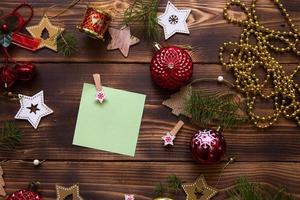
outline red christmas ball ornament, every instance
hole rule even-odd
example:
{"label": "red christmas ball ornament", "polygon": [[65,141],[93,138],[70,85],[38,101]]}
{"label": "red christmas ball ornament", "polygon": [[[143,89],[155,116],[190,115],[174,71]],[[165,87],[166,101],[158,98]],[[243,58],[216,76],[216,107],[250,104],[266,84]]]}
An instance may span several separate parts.
{"label": "red christmas ball ornament", "polygon": [[12,87],[16,81],[17,80],[16,75],[14,70],[7,66],[3,67],[1,67],[0,70],[0,86],[6,89],[8,89]]}
{"label": "red christmas ball ornament", "polygon": [[193,72],[193,63],[191,58],[189,54],[183,49],[175,46],[165,47],[162,48],[158,43],[155,43],[154,46],[157,51],[155,53],[151,61],[150,66],[150,70],[153,81],[162,88],[170,90],[174,90],[179,88],[187,83],[192,76]]}
{"label": "red christmas ball ornament", "polygon": [[26,190],[21,190],[19,191],[18,191],[10,195],[6,200],[42,200],[42,198],[36,193],[32,191]]}
{"label": "red christmas ball ornament", "polygon": [[30,184],[27,190],[20,190],[10,195],[6,200],[42,200],[42,198],[35,192],[40,183],[38,182],[34,182]]}
{"label": "red christmas ball ornament", "polygon": [[8,33],[9,29],[9,27],[7,23],[5,23],[1,25],[1,32],[5,34]]}
{"label": "red christmas ball ornament", "polygon": [[204,164],[213,164],[219,162],[224,155],[226,150],[226,143],[225,139],[222,134],[217,131],[211,130],[199,130],[193,137],[191,141],[191,151],[194,159],[198,162]]}
{"label": "red christmas ball ornament", "polygon": [[34,65],[31,63],[24,63],[20,64],[17,64],[15,67],[15,72],[18,80],[24,81],[28,81],[33,79],[33,78],[36,73],[36,69],[35,65]]}

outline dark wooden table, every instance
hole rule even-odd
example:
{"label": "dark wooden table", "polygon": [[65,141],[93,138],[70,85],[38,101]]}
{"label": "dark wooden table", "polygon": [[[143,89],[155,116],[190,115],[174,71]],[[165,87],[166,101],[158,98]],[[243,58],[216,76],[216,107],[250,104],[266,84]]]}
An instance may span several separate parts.
{"label": "dark wooden table", "polygon": [[[192,159],[189,148],[190,139],[196,128],[191,125],[185,125],[176,139],[176,145],[171,149],[164,148],[161,139],[162,134],[171,129],[177,121],[168,108],[161,106],[162,101],[169,97],[170,93],[161,90],[152,83],[149,72],[149,63],[152,56],[152,44],[145,41],[136,46],[132,47],[128,59],[123,58],[119,51],[106,51],[103,43],[89,38],[76,30],[86,7],[85,3],[80,3],[61,16],[52,20],[53,24],[62,25],[79,39],[79,53],[70,57],[64,57],[46,49],[33,53],[14,46],[9,50],[17,61],[33,61],[38,67],[38,75],[31,83],[17,86],[16,91],[30,96],[44,89],[46,104],[54,110],[54,114],[43,119],[40,124],[38,130],[34,130],[27,121],[17,121],[18,126],[22,129],[24,137],[21,144],[15,152],[1,152],[0,159],[9,161],[2,164],[5,173],[6,191],[10,193],[25,187],[33,180],[39,180],[42,184],[40,190],[45,199],[56,199],[55,184],[70,186],[80,182],[81,195],[85,200],[114,199],[123,199],[124,193],[134,193],[137,199],[152,199],[154,195],[154,186],[171,174],[175,174],[183,180],[189,182],[194,181],[198,175],[204,174],[209,184],[215,185],[225,161],[217,165],[207,166],[196,164]],[[93,83],[91,74],[96,72],[101,73],[106,86],[147,94],[147,98],[135,157],[133,158],[71,145],[72,141],[83,82]],[[295,194],[296,199],[300,199],[300,129],[292,122],[282,119],[273,127],[266,130],[258,130],[250,125],[231,130],[224,131],[228,146],[227,156],[238,156],[238,161],[225,170],[218,186],[221,192],[217,199],[223,199],[225,193],[235,182],[237,177],[246,176],[253,181],[258,181],[272,186],[285,185],[290,192]],[[177,34],[166,42],[174,44],[189,44],[196,47],[193,56],[195,70],[193,78],[224,76],[231,80],[231,75],[218,64],[218,48],[223,42],[238,39],[241,28],[227,23],[223,18],[222,13],[226,0],[172,1],[179,8],[190,7],[192,11],[188,21],[190,36]],[[286,25],[282,17],[269,0],[258,0],[259,15],[266,26],[283,29]],[[54,15],[70,2],[57,0],[27,0],[36,9],[31,25],[38,23],[45,8],[57,4],[56,8],[49,11],[48,15]],[[0,117],[1,123],[6,120],[13,120],[15,114],[19,108],[19,104],[0,98]],[[300,28],[300,0],[282,0],[298,28]],[[121,12],[128,6],[128,0],[90,2],[100,6],[111,6]],[[289,70],[297,65],[298,59],[289,55],[283,55],[277,57]],[[18,5],[18,1],[2,0],[0,8],[8,12]],[[30,162],[34,159],[47,160],[41,167],[35,168]],[[112,27],[120,27],[122,15],[115,17]],[[167,1],[162,1],[159,8],[160,13],[164,11]],[[185,199],[184,192],[178,194],[177,199]],[[142,37],[141,33],[134,32],[138,37]]]}

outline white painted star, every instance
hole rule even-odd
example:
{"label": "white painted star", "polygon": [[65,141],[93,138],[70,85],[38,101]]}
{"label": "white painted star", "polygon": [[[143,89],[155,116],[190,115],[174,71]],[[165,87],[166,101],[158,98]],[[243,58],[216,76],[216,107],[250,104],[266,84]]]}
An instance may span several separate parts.
{"label": "white painted star", "polygon": [[166,9],[164,13],[158,17],[158,23],[164,28],[164,32],[165,38],[166,40],[176,33],[183,33],[188,34],[190,33],[187,26],[186,21],[191,11],[191,9],[183,9],[179,10],[169,1],[167,4],[167,5]]}
{"label": "white painted star", "polygon": [[162,138],[164,141],[164,146],[170,145],[174,145],[173,142],[176,136],[172,135],[171,133],[167,132],[165,136],[162,137]]}
{"label": "white painted star", "polygon": [[125,200],[134,200],[134,195],[132,194],[125,194],[124,197],[125,195]]}
{"label": "white painted star", "polygon": [[20,105],[21,106],[15,117],[15,119],[21,119],[28,120],[36,130],[42,117],[46,116],[54,112],[44,103],[44,96],[43,91],[40,91],[40,92],[31,97],[20,94],[19,93]]}

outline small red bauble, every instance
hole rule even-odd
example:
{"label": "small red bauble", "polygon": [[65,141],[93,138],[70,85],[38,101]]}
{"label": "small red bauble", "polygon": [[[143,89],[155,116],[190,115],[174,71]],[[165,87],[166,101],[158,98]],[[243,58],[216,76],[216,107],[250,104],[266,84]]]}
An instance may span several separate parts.
{"label": "small red bauble", "polygon": [[9,28],[8,24],[5,23],[1,25],[1,29],[2,33],[6,34],[7,32],[8,34]]}
{"label": "small red bauble", "polygon": [[186,84],[188,80],[192,77],[193,71],[193,64],[192,60],[190,56],[184,49],[174,46],[167,47],[161,48],[159,44],[155,43],[155,47],[157,50],[151,61],[150,66],[150,70],[153,81],[158,85],[164,89],[173,90],[177,89]]}
{"label": "small red bauble", "polygon": [[19,191],[18,191],[10,195],[6,200],[42,200],[42,198],[36,193],[32,191],[28,190],[21,190]]}
{"label": "small red bauble", "polygon": [[212,130],[199,130],[193,137],[191,141],[191,149],[193,157],[197,162],[204,164],[211,164],[219,162],[224,155],[226,150],[226,143],[225,139],[222,134],[216,131]]}
{"label": "small red bauble", "polygon": [[7,66],[3,67],[1,67],[0,70],[0,87],[2,87],[6,89],[8,89],[12,87],[16,81],[17,80],[16,76],[15,71],[10,68]]}
{"label": "small red bauble", "polygon": [[15,66],[15,70],[16,74],[18,80],[24,81],[28,81],[33,79],[33,78],[36,73],[36,69],[35,65],[34,65],[31,63],[21,63],[23,64],[18,64]]}

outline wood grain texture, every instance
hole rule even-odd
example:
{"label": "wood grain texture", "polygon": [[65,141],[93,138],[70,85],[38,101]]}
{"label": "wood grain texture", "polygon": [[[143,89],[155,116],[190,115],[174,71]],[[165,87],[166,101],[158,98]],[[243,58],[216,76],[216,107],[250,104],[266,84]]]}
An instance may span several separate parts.
{"label": "wood grain texture", "polygon": [[[194,48],[193,61],[199,63],[218,63],[218,50],[220,45],[226,41],[237,41],[242,29],[235,25],[227,23],[223,18],[222,12],[226,2],[225,0],[217,0],[213,1],[209,0],[187,2],[178,0],[172,2],[180,8],[188,7],[192,9],[191,14],[188,19],[188,25],[191,33],[190,36],[186,35],[177,34],[166,42],[162,40],[160,42],[165,45],[170,44],[191,44]],[[53,24],[64,26],[66,30],[72,32],[79,41],[79,51],[76,55],[69,57],[64,57],[53,53],[51,50],[43,49],[34,54],[28,51],[13,46],[11,52],[19,60],[25,60],[41,62],[67,62],[71,61],[82,62],[140,62],[149,62],[152,57],[152,42],[142,41],[140,44],[133,47],[127,59],[123,58],[118,50],[112,51],[106,51],[104,43],[98,40],[91,39],[84,34],[79,32],[76,27],[81,21],[85,11],[86,3],[81,2],[72,9],[61,16],[52,20]],[[258,13],[264,25],[271,28],[282,29],[288,30],[287,26],[282,17],[269,0],[260,0],[258,3]],[[55,4],[57,5],[55,9],[51,9],[47,12],[49,16],[55,15],[57,11],[65,8],[68,2],[54,1],[41,1],[27,0],[35,9],[35,16],[30,24],[31,25],[37,24],[40,20],[43,14],[45,9]],[[116,15],[112,26],[119,29],[122,25],[122,14],[125,9],[129,5],[128,1],[122,0],[115,1],[109,0],[104,1],[90,1],[90,4],[106,8],[113,7],[116,11]],[[296,26],[300,27],[300,21],[298,15],[300,9],[296,1],[282,0],[292,18],[294,19]],[[7,12],[11,11],[19,3],[8,0],[4,0],[1,4],[1,8]],[[286,55],[279,58],[283,62],[299,62],[296,57],[290,55]],[[141,40],[145,34],[137,27],[132,27],[132,33]],[[160,3],[159,13],[163,12],[167,1],[165,0]],[[250,0],[244,1],[249,4]]]}
{"label": "wood grain texture", "polygon": [[[146,200],[150,200],[155,196],[154,187],[160,182],[165,182],[168,176],[175,173],[185,182],[193,182],[198,175],[204,174],[209,185],[216,186],[223,164],[216,165],[208,167],[186,162],[158,162],[67,162],[46,162],[39,168],[34,169],[30,163],[11,162],[9,163],[4,163],[3,166],[5,172],[6,190],[10,193],[21,188],[26,188],[29,181],[34,180],[38,180],[42,183],[40,190],[46,200],[55,199],[55,194],[54,185],[57,184],[68,186],[75,184],[80,180],[81,195],[85,200],[108,199],[123,199],[125,193],[131,193],[135,194],[136,199]],[[289,193],[295,193],[295,199],[300,198],[299,192],[300,176],[300,168],[299,163],[259,163],[256,162],[252,163],[236,163],[227,168],[220,179],[218,186],[220,193],[214,200],[223,200],[227,190],[235,184],[235,180],[242,176],[247,176],[252,182],[260,182],[271,187],[277,187],[283,185],[289,188]],[[179,200],[185,199],[184,192],[180,192],[175,198]]]}
{"label": "wood grain texture", "polygon": [[[149,200],[154,197],[153,187],[160,181],[165,181],[168,175],[175,174],[185,181],[193,182],[199,174],[204,174],[209,184],[215,185],[226,159],[231,156],[237,156],[237,162],[225,170],[217,187],[222,191],[215,199],[220,200],[224,199],[226,190],[233,186],[237,177],[246,176],[251,180],[261,182],[271,187],[283,185],[300,200],[299,182],[300,178],[300,131],[294,122],[282,119],[273,127],[266,130],[258,130],[249,125],[237,129],[224,131],[228,148],[226,156],[221,164],[210,166],[200,165],[193,162],[189,148],[190,139],[197,130],[195,126],[188,123],[179,131],[173,148],[163,148],[161,136],[172,129],[178,120],[167,108],[161,105],[162,101],[169,97],[172,93],[160,89],[150,80],[149,63],[152,57],[152,43],[144,40],[138,26],[131,27],[134,35],[142,39],[141,43],[132,47],[128,59],[124,58],[118,51],[105,51],[105,43],[91,39],[76,30],[76,26],[80,22],[86,6],[86,2],[81,2],[58,18],[52,20],[53,24],[63,26],[79,39],[79,53],[70,57],[64,57],[46,49],[34,53],[12,46],[9,50],[17,61],[33,61],[37,66],[39,73],[32,82],[20,84],[14,89],[16,93],[32,95],[44,89],[46,105],[54,110],[54,115],[43,118],[37,131],[25,121],[16,121],[23,132],[23,140],[16,152],[0,152],[0,160],[8,160],[3,165],[7,193],[26,187],[29,182],[36,180],[43,182],[40,189],[46,200],[55,199],[55,183],[70,186],[79,182],[84,200],[113,199],[123,199],[124,193],[135,193],[136,199]],[[120,89],[146,94],[147,98],[135,157],[133,158],[72,145],[72,141],[83,82],[93,83],[92,73],[101,73],[103,85]],[[159,41],[163,44],[188,44],[194,47],[192,56],[195,63],[194,78],[215,77],[222,75],[229,80],[233,80],[230,72],[224,70],[218,63],[218,49],[223,42],[231,40],[236,41],[240,34],[241,28],[226,22],[223,18],[222,11],[227,1],[223,0],[180,1],[174,0],[173,3],[180,8],[190,7],[193,11],[188,19],[190,36],[177,34],[166,42]],[[265,26],[282,30],[286,28],[284,20],[269,0],[258,0],[258,13]],[[30,25],[38,23],[45,9],[55,4],[55,8],[47,12],[49,16],[66,7],[69,1],[49,0],[27,0],[33,6],[36,13]],[[122,13],[129,4],[128,0],[89,1],[95,5],[108,8],[112,7],[118,12],[111,27],[120,28],[122,24]],[[11,102],[0,96],[0,127],[5,120],[12,120],[19,107],[18,102]],[[300,27],[300,8],[298,0],[281,0],[297,26]],[[297,65],[299,59],[291,55],[281,55],[276,58],[283,64],[287,72],[291,72]],[[9,12],[20,3],[9,0],[1,0],[0,9]],[[272,105],[261,101],[258,105],[258,110],[263,113],[270,112]],[[35,168],[31,163],[33,159],[47,160],[41,167]],[[164,11],[167,0],[162,0],[159,7],[159,14]],[[173,199],[184,200],[184,193],[180,191]],[[221,87],[215,83],[200,85],[206,87]],[[295,81],[300,84],[300,75]],[[248,6],[252,0],[245,0]],[[234,16],[242,16],[237,11]]]}
{"label": "wood grain texture", "polygon": [[[149,64],[67,64],[38,64],[38,69],[39,73],[35,80],[21,88],[23,94],[32,95],[43,89],[47,105],[54,110],[54,114],[50,116],[43,118],[37,131],[33,130],[27,121],[17,121],[19,126],[22,128],[24,136],[23,142],[16,153],[10,155],[14,158],[19,159],[29,159],[38,158],[43,159],[74,160],[78,159],[91,160],[125,160],[182,161],[192,161],[188,144],[193,134],[197,131],[196,127],[188,124],[179,132],[175,142],[175,147],[171,149],[165,149],[162,144],[161,136],[166,132],[171,130],[176,123],[177,118],[171,114],[169,109],[161,105],[162,100],[169,97],[170,92],[163,92],[153,84],[149,75]],[[79,105],[82,87],[84,82],[93,83],[92,73],[100,73],[102,76],[102,85],[142,93],[147,94],[145,110],[135,158],[131,158],[80,147],[76,147],[72,146],[72,141]],[[227,139],[228,145],[228,156],[237,155],[241,161],[300,161],[300,149],[299,151],[300,139],[299,128],[296,127],[295,123],[282,120],[272,128],[265,130],[259,130],[254,128],[250,125],[234,130],[227,130],[223,133]],[[230,79],[230,75],[223,71],[221,66],[217,65],[195,65],[194,77],[217,77],[213,74],[223,74]],[[19,108],[18,102],[8,102],[3,99],[0,104],[3,111],[0,114],[0,120],[12,119]],[[2,153],[0,158],[6,159],[9,155]],[[218,86],[213,83],[208,85],[211,87]],[[286,139],[282,140],[283,132]]]}

